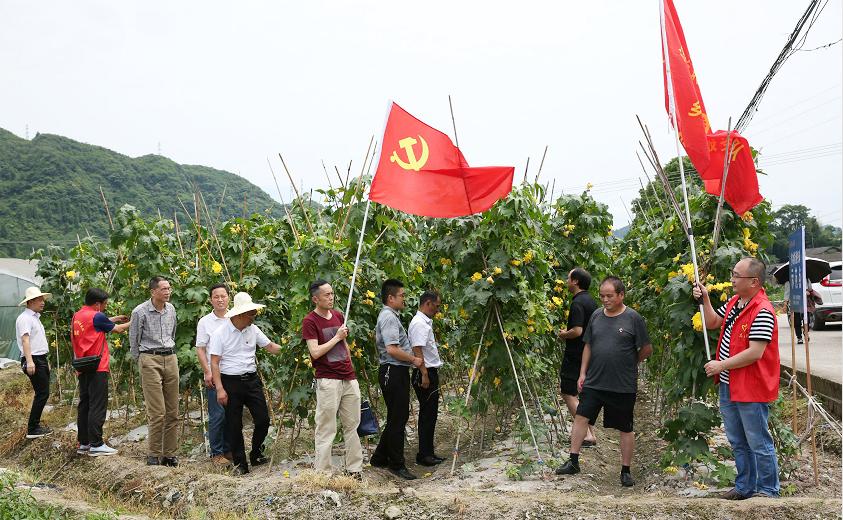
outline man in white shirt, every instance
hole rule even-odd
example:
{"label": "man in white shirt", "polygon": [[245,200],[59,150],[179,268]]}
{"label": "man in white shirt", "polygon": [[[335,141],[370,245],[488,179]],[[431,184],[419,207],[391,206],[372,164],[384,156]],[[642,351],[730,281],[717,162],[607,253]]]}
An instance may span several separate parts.
{"label": "man in white shirt", "polygon": [[31,439],[42,437],[51,433],[51,429],[40,424],[41,415],[49,397],[50,370],[48,360],[48,344],[44,327],[40,321],[40,314],[44,308],[46,299],[52,295],[48,293],[43,293],[36,287],[28,287],[25,292],[25,299],[18,304],[27,308],[16,318],[16,338],[21,354],[21,367],[30,380],[35,393],[29,415],[26,438]]}
{"label": "man in white shirt", "polygon": [[225,435],[225,410],[217,401],[217,394],[209,361],[206,350],[212,333],[221,325],[229,321],[225,316],[228,309],[230,299],[228,289],[225,284],[218,284],[211,287],[209,291],[211,304],[213,308],[212,312],[202,317],[197,324],[196,349],[197,357],[204,373],[204,380],[208,409],[208,435],[211,459],[215,464],[224,465],[230,464],[231,458],[230,448]]}
{"label": "man in white shirt", "polygon": [[413,385],[419,404],[418,430],[419,447],[416,459],[417,465],[432,466],[441,463],[444,459],[436,455],[434,449],[434,432],[438,414],[439,388],[438,368],[442,365],[433,329],[433,318],[439,311],[441,300],[437,292],[427,291],[420,296],[418,311],[410,323],[408,331],[409,340],[415,357],[425,361],[419,368],[413,368],[412,379]]}
{"label": "man in white shirt", "polygon": [[267,436],[270,420],[261,380],[257,373],[256,350],[259,346],[274,354],[279,354],[281,346],[271,342],[261,330],[253,324],[257,311],[266,305],[254,303],[248,293],[240,292],[234,296],[234,307],[224,315],[230,320],[223,324],[209,337],[208,352],[211,356],[211,365],[218,403],[225,408],[226,436],[230,444],[235,474],[242,475],[249,472],[242,430],[242,414],[244,405],[248,408],[253,419],[254,427],[249,460],[254,467],[270,461],[263,454],[263,443]]}

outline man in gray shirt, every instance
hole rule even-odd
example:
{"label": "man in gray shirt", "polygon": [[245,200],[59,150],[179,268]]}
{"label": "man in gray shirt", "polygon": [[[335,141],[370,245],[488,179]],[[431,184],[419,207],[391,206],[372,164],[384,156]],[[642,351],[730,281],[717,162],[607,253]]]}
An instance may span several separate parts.
{"label": "man in gray shirt", "polygon": [[619,430],[622,461],[620,483],[627,488],[635,483],[629,472],[634,449],[633,416],[637,389],[638,363],[651,356],[652,348],[644,320],[636,311],[624,306],[625,286],[618,277],[610,276],[601,281],[599,292],[603,308],[593,313],[584,335],[584,347],[578,385],[581,395],[571,434],[570,460],[555,471],[560,475],[580,473],[579,453],[590,424],[594,425],[598,415],[603,408],[603,427]]}
{"label": "man in gray shirt", "polygon": [[179,375],[175,346],[177,318],[174,306],[170,303],[171,287],[168,280],[156,275],[149,282],[151,298],[140,304],[132,311],[129,338],[131,355],[138,363],[149,428],[147,465],[177,466],[176,456],[178,433]]}
{"label": "man in gray shirt", "polygon": [[410,481],[416,478],[406,467],[404,453],[405,429],[409,414],[409,367],[413,366],[417,368],[424,364],[423,359],[414,356],[406,331],[400,320],[400,312],[404,307],[405,290],[402,282],[390,278],[382,284],[381,298],[384,305],[378,317],[375,336],[379,357],[379,383],[387,408],[387,419],[378,445],[370,461],[373,467],[386,467],[395,475]]}

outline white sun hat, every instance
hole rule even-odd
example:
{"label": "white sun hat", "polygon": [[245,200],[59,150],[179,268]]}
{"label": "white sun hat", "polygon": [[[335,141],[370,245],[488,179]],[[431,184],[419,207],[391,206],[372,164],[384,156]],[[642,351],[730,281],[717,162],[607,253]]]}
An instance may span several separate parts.
{"label": "white sun hat", "polygon": [[25,291],[25,298],[19,304],[19,306],[23,306],[29,301],[42,296],[46,299],[50,297],[52,293],[44,293],[40,291],[40,288],[34,286],[30,286]]}
{"label": "white sun hat", "polygon": [[225,317],[229,318],[254,310],[265,308],[266,306],[262,304],[254,303],[250,295],[245,292],[238,292],[234,297],[234,304],[233,308],[226,312]]}

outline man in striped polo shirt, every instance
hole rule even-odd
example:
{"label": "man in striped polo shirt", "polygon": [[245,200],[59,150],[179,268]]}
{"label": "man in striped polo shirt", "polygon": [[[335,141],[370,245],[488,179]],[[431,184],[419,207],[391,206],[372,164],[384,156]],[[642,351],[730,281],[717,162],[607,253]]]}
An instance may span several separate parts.
{"label": "man in striped polo shirt", "polygon": [[755,258],[744,258],[736,264],[732,271],[731,281],[735,295],[717,310],[713,310],[707,289],[697,282],[692,292],[696,298],[702,297],[707,327],[711,329],[720,328],[720,334],[716,359],[705,364],[706,375],[716,378],[719,385],[720,408],[726,434],[734,452],[737,474],[735,488],[720,496],[725,499],[742,500],[757,495],[775,497],[779,496],[779,483],[776,453],[768,425],[769,404],[778,398],[780,370],[777,324],[773,308],[763,288],[766,271],[765,263]]}

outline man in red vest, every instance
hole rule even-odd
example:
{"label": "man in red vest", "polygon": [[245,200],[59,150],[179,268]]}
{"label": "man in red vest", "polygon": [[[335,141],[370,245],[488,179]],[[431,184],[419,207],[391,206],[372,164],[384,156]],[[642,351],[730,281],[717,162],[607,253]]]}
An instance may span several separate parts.
{"label": "man in red vest", "polygon": [[118,451],[103,442],[103,426],[105,421],[108,398],[109,350],[106,337],[107,333],[123,333],[131,326],[124,315],[108,318],[105,313],[109,296],[103,289],[91,288],[86,293],[84,306],[74,314],[72,321],[71,344],[76,358],[101,355],[100,363],[95,372],[78,374],[79,386],[79,401],[77,413],[78,440],[79,446],[76,452],[82,455],[97,456],[115,455]]}
{"label": "man in red vest", "polygon": [[768,425],[769,404],[778,398],[780,370],[777,323],[774,309],[763,288],[766,271],[765,263],[755,258],[744,258],[737,263],[732,271],[731,281],[735,295],[717,310],[713,309],[708,292],[702,284],[697,283],[693,289],[694,298],[703,298],[706,323],[709,329],[720,328],[716,359],[705,364],[706,375],[716,378],[719,388],[720,409],[727,437],[732,447],[737,473],[735,488],[724,493],[720,498],[742,500],[756,495],[772,497],[779,497],[779,479],[776,453]]}

